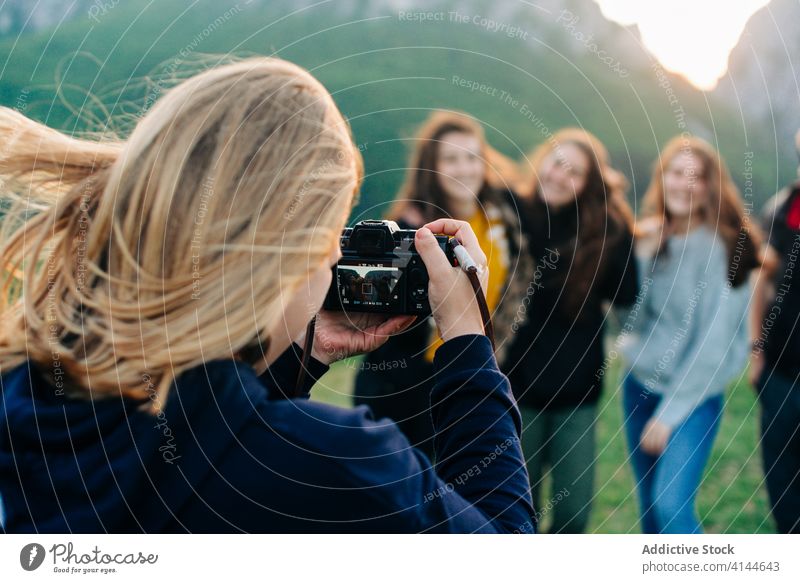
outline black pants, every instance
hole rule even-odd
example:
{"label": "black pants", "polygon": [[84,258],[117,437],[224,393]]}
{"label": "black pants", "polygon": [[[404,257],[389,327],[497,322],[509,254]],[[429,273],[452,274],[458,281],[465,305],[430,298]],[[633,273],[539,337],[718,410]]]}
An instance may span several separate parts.
{"label": "black pants", "polygon": [[434,369],[432,363],[428,363],[422,358],[416,358],[406,367],[384,371],[364,369],[358,372],[354,389],[354,404],[359,405],[365,404],[371,408],[376,419],[388,417],[396,423],[412,445],[424,451],[429,457],[433,458],[433,427],[430,411],[430,395],[434,381]]}
{"label": "black pants", "polygon": [[766,365],[765,370],[759,381],[759,397],[762,407],[761,432],[763,461],[767,487],[774,518],[780,533],[800,533],[800,382],[783,375]]}

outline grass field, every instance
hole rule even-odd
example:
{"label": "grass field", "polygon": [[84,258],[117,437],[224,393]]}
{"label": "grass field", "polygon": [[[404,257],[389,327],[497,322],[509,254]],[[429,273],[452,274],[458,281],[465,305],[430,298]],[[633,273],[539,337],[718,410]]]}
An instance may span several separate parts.
{"label": "grass field", "polygon": [[[706,533],[773,533],[775,529],[769,510],[758,444],[759,410],[753,390],[743,376],[741,381],[728,389],[723,420],[699,495],[698,511]],[[606,376],[607,381],[603,397],[599,405],[597,466],[595,479],[596,491],[589,532],[608,533],[640,533],[634,482],[622,429],[621,395],[618,384],[619,367]],[[312,392],[313,399],[342,406],[350,406],[353,382],[358,366],[358,359],[349,359],[336,364]],[[545,489],[542,500],[551,498]],[[543,526],[547,528],[548,517],[544,515]]]}

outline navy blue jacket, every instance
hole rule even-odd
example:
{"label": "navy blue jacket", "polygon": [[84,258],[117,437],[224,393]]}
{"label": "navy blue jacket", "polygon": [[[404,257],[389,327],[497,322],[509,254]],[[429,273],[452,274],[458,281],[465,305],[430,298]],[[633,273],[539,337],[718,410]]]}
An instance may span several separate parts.
{"label": "navy blue jacket", "polygon": [[[1,374],[0,493],[5,504],[5,532],[533,532],[534,517],[519,439],[520,418],[507,380],[498,370],[486,337],[465,335],[445,343],[436,354],[437,382],[431,396],[433,420],[437,431],[435,468],[424,454],[412,448],[391,420],[373,421],[368,408],[343,409],[303,399],[283,400],[279,387],[293,386],[299,367],[299,347],[293,346],[260,377],[242,361],[213,361],[182,374],[174,383],[161,415],[142,411],[142,401],[113,397],[93,401],[62,397],[45,377],[49,372],[29,363]],[[328,369],[319,362],[311,361],[308,386]]]}

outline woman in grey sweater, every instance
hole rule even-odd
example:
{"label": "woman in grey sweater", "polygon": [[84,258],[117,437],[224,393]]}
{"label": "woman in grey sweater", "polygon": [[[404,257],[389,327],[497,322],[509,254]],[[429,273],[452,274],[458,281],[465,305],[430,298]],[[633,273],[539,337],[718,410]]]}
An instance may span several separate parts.
{"label": "woman in grey sweater", "polygon": [[681,136],[668,142],[657,162],[644,200],[645,216],[638,226],[636,247],[641,281],[640,294],[625,323],[622,345],[628,368],[624,388],[625,426],[640,498],[642,527],[645,533],[691,533],[702,532],[695,510],[695,498],[721,417],[725,387],[744,369],[749,353],[747,310],[750,290],[748,283],[750,271],[759,265],[757,228],[746,220],[740,197],[721,158],[712,146],[700,139]]}

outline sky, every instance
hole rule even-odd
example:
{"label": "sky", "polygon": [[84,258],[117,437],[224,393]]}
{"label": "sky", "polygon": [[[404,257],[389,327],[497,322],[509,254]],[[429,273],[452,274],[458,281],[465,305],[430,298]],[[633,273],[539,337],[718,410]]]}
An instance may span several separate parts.
{"label": "sky", "polygon": [[683,75],[699,88],[709,90],[726,71],[728,54],[739,38],[749,17],[760,8],[767,4],[770,0],[596,0],[605,16],[624,25],[637,24],[644,43],[648,50],[655,55],[666,69]]}

